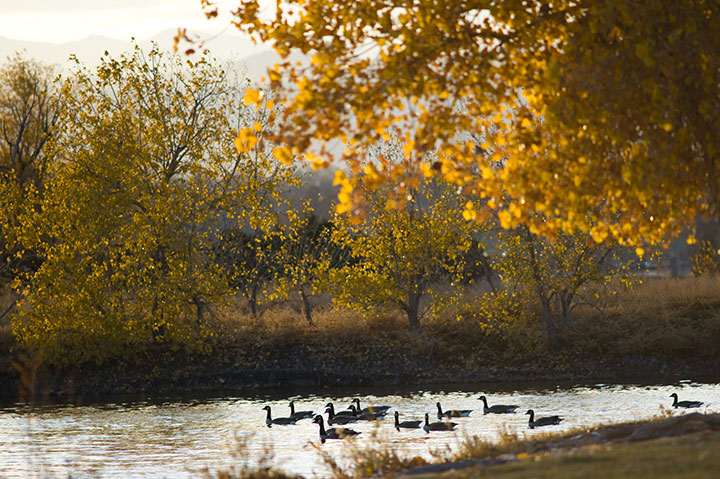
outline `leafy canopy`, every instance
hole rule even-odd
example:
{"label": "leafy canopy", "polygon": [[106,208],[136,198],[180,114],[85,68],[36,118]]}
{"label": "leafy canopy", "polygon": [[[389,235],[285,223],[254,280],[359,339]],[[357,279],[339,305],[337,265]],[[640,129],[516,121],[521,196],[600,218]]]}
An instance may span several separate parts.
{"label": "leafy canopy", "polygon": [[[115,352],[159,343],[190,350],[206,348],[213,333],[214,306],[222,305],[234,293],[227,274],[218,262],[215,246],[224,223],[260,227],[290,174],[265,153],[270,147],[261,135],[271,122],[267,107],[248,107],[243,103],[244,87],[206,56],[194,62],[161,53],[156,47],[146,54],[138,48],[116,59],[106,55],[95,72],[89,72],[80,65],[63,84],[58,101],[64,105],[58,126],[46,150],[52,158],[45,194],[35,208],[21,216],[17,228],[20,243],[37,251],[43,261],[38,269],[17,278],[15,286],[23,298],[12,328],[23,346],[52,362],[102,361]],[[252,148],[240,153],[236,146],[237,132],[251,124],[257,138]]]}
{"label": "leafy canopy", "polygon": [[[361,0],[353,2],[317,0],[278,2],[274,14],[256,1],[239,1],[233,21],[239,29],[273,45],[284,57],[297,50],[311,56],[310,65],[281,64],[268,74],[274,87],[290,83],[285,127],[278,140],[300,152],[317,154],[316,141],[343,140],[347,146],[344,156],[355,173],[365,168],[366,177],[377,183],[395,183],[396,198],[403,200],[412,182],[406,180],[423,174],[441,175],[483,200],[468,204],[466,216],[482,218],[486,209],[496,209],[504,227],[528,221],[532,231],[552,235],[574,227],[601,242],[615,237],[624,243],[657,242],[679,232],[698,214],[717,216],[720,209],[720,2],[705,0],[670,2],[662,0],[552,0]],[[388,136],[393,127],[402,127],[406,162],[364,164],[367,148]],[[359,213],[360,195],[353,193],[353,175],[339,178],[343,185],[340,210]],[[432,168],[421,165],[431,151],[440,154]],[[211,14],[217,7],[205,0],[204,9]],[[320,158],[330,157],[321,147]]]}

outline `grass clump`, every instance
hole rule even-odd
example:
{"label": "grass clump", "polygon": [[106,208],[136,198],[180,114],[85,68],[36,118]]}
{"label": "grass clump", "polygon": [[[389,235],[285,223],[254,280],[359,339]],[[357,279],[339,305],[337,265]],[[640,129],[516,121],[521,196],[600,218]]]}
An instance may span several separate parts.
{"label": "grass clump", "polygon": [[313,445],[320,456],[321,460],[330,473],[330,477],[337,479],[353,479],[372,476],[392,475],[398,472],[426,464],[425,460],[417,456],[409,457],[403,456],[391,445],[385,436],[381,435],[378,427],[371,432],[370,439],[367,444],[361,446],[355,441],[346,441],[341,457],[335,457],[317,445]]}
{"label": "grass clump", "polygon": [[216,470],[212,471],[208,469],[201,471],[202,479],[303,479],[302,476],[288,474],[277,467],[275,463],[275,455],[273,449],[267,445],[259,455],[255,455],[248,449],[247,444],[250,438],[240,438],[236,436],[234,446],[231,453],[233,460],[236,464],[228,469]]}

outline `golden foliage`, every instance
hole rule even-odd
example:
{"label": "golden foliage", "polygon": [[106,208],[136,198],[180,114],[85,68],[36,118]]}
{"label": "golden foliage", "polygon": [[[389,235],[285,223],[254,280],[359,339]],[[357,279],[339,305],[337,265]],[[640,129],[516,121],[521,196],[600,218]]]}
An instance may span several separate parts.
{"label": "golden foliage", "polygon": [[472,246],[472,235],[475,225],[464,220],[461,213],[464,200],[446,183],[439,181],[420,184],[400,208],[380,191],[364,192],[371,206],[366,217],[360,222],[347,217],[336,217],[339,226],[333,234],[334,241],[348,249],[352,258],[344,267],[329,271],[326,289],[333,293],[335,303],[369,313],[382,304],[405,311],[412,330],[420,329],[420,319],[427,310],[436,312],[454,300],[460,289],[465,269],[464,258]]}
{"label": "golden foliage", "polygon": [[87,360],[101,361],[116,351],[159,342],[190,350],[207,348],[212,335],[213,308],[222,305],[233,292],[226,273],[215,259],[213,247],[222,222],[249,224],[260,228],[267,220],[263,215],[278,197],[277,187],[288,175],[270,156],[271,144],[258,144],[249,152],[237,152],[235,141],[237,128],[260,124],[262,128],[253,132],[258,137],[269,124],[267,108],[261,104],[249,108],[241,101],[244,90],[231,80],[225,71],[204,56],[195,62],[166,56],[155,47],[147,54],[137,49],[116,59],[106,56],[94,74],[79,66],[64,84],[59,101],[65,105],[57,133],[46,147],[52,158],[46,193],[36,208],[22,216],[17,232],[23,245],[38,252],[43,261],[39,268],[18,279],[15,286],[24,296],[12,329],[25,348],[52,362],[63,363]]}
{"label": "golden foliage", "polygon": [[[533,231],[555,236],[560,230],[588,230],[587,215],[595,217],[592,238],[599,242],[615,238],[623,243],[657,243],[677,233],[698,214],[717,216],[720,212],[720,95],[720,4],[703,0],[682,1],[670,7],[663,0],[644,0],[631,4],[622,0],[457,2],[377,1],[340,2],[319,0],[278,2],[275,15],[267,15],[256,1],[238,2],[233,24],[276,48],[286,58],[294,49],[313,56],[308,66],[282,62],[269,75],[273,87],[294,84],[278,143],[292,144],[301,152],[319,149],[320,156],[332,156],[316,143],[337,139],[347,145],[343,156],[354,174],[363,170],[368,147],[387,139],[394,126],[402,132],[399,140],[405,147],[405,163],[382,162],[374,171],[376,184],[392,185],[400,198],[413,189],[406,176],[440,175],[483,200],[476,207],[498,209],[503,226],[532,223]],[[338,211],[359,215],[362,198],[351,193],[351,180],[339,178],[343,191]],[[436,168],[414,168],[434,151],[440,155]],[[475,168],[482,171],[481,177],[471,177]],[[531,213],[543,212],[542,222]],[[468,208],[464,217],[475,217]]]}

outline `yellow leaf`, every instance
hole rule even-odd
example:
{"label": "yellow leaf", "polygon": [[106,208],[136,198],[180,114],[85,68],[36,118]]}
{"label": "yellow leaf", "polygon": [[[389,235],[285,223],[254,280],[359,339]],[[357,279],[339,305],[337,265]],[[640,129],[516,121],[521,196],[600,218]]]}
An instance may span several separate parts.
{"label": "yellow leaf", "polygon": [[292,154],[289,148],[285,147],[278,147],[273,149],[273,154],[276,159],[283,165],[288,166],[292,164],[294,159]]}
{"label": "yellow leaf", "polygon": [[252,104],[257,105],[261,101],[262,97],[262,92],[251,88],[248,88],[244,94],[243,101],[248,105]]}
{"label": "yellow leaf", "polygon": [[239,153],[245,153],[251,150],[257,143],[257,137],[253,129],[249,128],[243,128],[239,133],[234,142],[234,143]]}

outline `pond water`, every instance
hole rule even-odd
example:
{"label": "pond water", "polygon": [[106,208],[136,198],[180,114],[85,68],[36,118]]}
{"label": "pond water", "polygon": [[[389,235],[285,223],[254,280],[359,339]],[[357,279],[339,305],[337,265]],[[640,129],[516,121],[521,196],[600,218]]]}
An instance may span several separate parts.
{"label": "pond water", "polygon": [[[355,442],[361,446],[378,439],[406,453],[430,458],[430,449],[455,448],[464,436],[477,435],[496,440],[503,430],[530,436],[550,430],[560,431],[578,427],[648,418],[670,409],[673,400],[668,396],[675,391],[682,400],[698,400],[706,402],[699,412],[720,412],[720,385],[682,381],[676,384],[656,385],[585,385],[581,386],[531,385],[498,386],[458,385],[421,390],[388,391],[384,390],[325,390],[321,392],[283,396],[282,392],[259,396],[237,397],[226,396],[201,399],[162,399],[112,398],[94,403],[53,405],[31,408],[20,405],[0,406],[0,478],[179,478],[202,478],[204,467],[212,471],[242,464],[248,456],[255,460],[270,449],[274,457],[273,463],[287,471],[310,477],[325,477],[327,473],[316,447],[340,458],[345,441],[329,441],[324,445],[320,444],[317,425],[305,418],[295,425],[266,427],[264,406],[270,404],[274,417],[287,416],[289,399],[295,400],[296,409],[323,412],[326,402],[334,402],[336,409],[345,409],[354,397],[360,398],[362,406],[387,404],[392,407],[387,418],[379,423],[363,422],[349,426],[362,433]],[[432,421],[437,421],[437,400],[446,409],[473,409],[470,417],[452,419],[459,425],[455,431],[425,433],[422,429],[395,431],[391,414],[398,409],[401,420],[422,419],[427,411]],[[528,430],[526,410],[531,408],[539,415],[562,415],[565,419],[561,425]],[[490,404],[520,404],[516,414],[483,415],[480,394],[486,394]],[[671,414],[683,414],[683,410],[673,410]]]}

